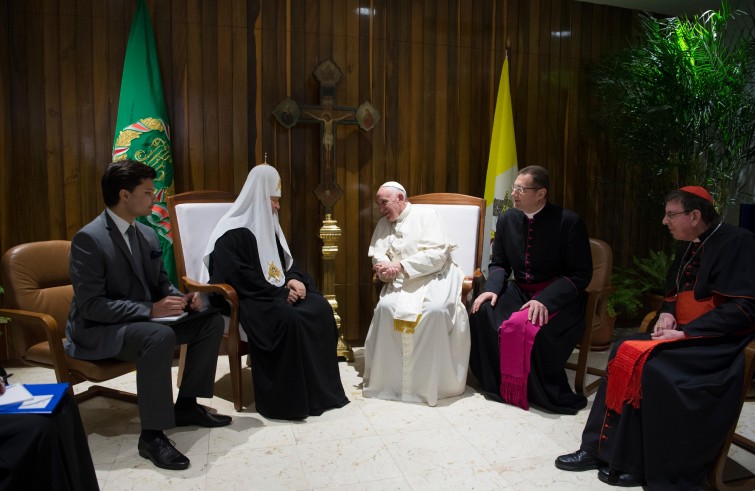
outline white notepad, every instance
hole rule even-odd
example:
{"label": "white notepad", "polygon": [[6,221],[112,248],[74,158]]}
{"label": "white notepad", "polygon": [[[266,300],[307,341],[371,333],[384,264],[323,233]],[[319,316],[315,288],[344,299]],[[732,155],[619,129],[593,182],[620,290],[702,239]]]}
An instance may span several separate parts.
{"label": "white notepad", "polygon": [[0,406],[19,403],[33,399],[32,394],[21,384],[14,384],[6,386],[6,392],[0,396]]}
{"label": "white notepad", "polygon": [[183,312],[180,314],[172,316],[157,317],[150,318],[150,321],[162,323],[170,323],[175,322],[187,316],[189,312]]}

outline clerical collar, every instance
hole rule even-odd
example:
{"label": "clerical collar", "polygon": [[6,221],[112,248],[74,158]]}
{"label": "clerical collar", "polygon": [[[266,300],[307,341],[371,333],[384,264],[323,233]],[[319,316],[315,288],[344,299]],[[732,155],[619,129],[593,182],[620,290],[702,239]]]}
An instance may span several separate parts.
{"label": "clerical collar", "polygon": [[720,227],[721,223],[720,221],[718,224],[712,224],[701,234],[696,238],[691,241],[697,243],[702,241],[703,243],[709,237]]}
{"label": "clerical collar", "polygon": [[532,213],[526,213],[525,211],[525,215],[529,218],[527,219],[532,219],[535,215],[541,211],[542,211],[545,206],[545,203],[541,208],[536,211]]}
{"label": "clerical collar", "polygon": [[106,211],[113,221],[121,234],[125,234],[130,226],[132,225],[112,211],[110,208],[106,207]]}
{"label": "clerical collar", "polygon": [[410,208],[412,203],[406,202],[406,206],[405,208],[400,215],[396,218],[396,222],[403,221],[409,213]]}

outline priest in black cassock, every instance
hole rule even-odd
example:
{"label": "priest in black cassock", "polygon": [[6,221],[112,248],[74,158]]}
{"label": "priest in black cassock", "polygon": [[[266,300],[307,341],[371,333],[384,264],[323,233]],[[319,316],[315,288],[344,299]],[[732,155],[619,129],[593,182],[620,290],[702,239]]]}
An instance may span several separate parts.
{"label": "priest in black cassock", "polygon": [[549,183],[548,171],[540,166],[528,166],[520,171],[512,188],[513,207],[498,218],[488,275],[483,292],[474,301],[470,318],[472,341],[470,368],[489,397],[527,409],[531,403],[556,413],[573,414],[586,406],[586,397],[574,393],[568,383],[564,365],[583,333],[586,296],[585,291],[592,277],[592,259],[586,227],[577,214],[547,202]]}
{"label": "priest in black cassock", "polygon": [[[328,409],[342,407],[349,403],[341,383],[336,351],[338,335],[333,311],[326,299],[316,290],[310,276],[296,266],[278,220],[279,201],[281,194],[281,181],[278,172],[271,165],[259,164],[252,169],[236,201],[215,227],[208,243],[205,259],[211,283],[228,283],[236,290],[240,303],[240,323],[248,337],[256,408],[265,418],[295,420],[319,415]],[[215,306],[228,309],[222,299],[213,299]]]}
{"label": "priest in black cassock", "polygon": [[737,416],[743,384],[743,349],[755,336],[755,238],[750,231],[721,222],[708,192],[702,187],[688,186],[668,194],[663,222],[676,240],[680,241],[676,258],[668,274],[665,299],[652,334],[638,334],[615,345],[608,366],[608,377],[601,382],[583,433],[580,451],[557,457],[555,467],[569,471],[599,469],[598,479],[609,484],[625,487],[646,484],[652,490],[697,490],[702,488],[704,479]]}

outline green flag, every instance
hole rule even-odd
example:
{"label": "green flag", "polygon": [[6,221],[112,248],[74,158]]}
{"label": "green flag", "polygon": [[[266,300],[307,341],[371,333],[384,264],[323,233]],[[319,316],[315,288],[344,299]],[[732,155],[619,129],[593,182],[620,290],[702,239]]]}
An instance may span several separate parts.
{"label": "green flag", "polygon": [[138,218],[141,222],[151,226],[157,233],[161,246],[165,268],[172,283],[178,285],[172,242],[171,229],[166,202],[166,195],[172,192],[174,171],[169,127],[152,24],[144,0],[137,0],[136,10],[129,37],[125,57],[113,150],[113,161],[129,159],[141,162],[155,169],[158,175],[155,180],[156,200],[151,215]]}

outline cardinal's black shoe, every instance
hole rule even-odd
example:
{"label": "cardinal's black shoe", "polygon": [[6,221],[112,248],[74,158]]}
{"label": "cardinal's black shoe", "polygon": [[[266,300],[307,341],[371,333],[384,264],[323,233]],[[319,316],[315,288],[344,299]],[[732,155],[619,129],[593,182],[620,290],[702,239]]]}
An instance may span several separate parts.
{"label": "cardinal's black shoe", "polygon": [[597,469],[603,464],[601,461],[591,456],[583,450],[579,450],[575,452],[557,457],[555,461],[555,466],[559,469],[567,471],[583,471]]}
{"label": "cardinal's black shoe", "polygon": [[621,472],[607,467],[601,467],[598,473],[598,477],[601,481],[610,485],[622,487],[638,487],[643,485],[642,480],[633,474]]}

